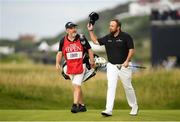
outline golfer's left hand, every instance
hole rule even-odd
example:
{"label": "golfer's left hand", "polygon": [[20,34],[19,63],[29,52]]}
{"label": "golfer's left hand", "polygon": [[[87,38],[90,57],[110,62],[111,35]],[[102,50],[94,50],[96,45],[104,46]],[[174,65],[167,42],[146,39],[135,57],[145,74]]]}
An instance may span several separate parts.
{"label": "golfer's left hand", "polygon": [[121,65],[124,66],[126,69],[129,65],[129,62],[127,61],[126,61]]}

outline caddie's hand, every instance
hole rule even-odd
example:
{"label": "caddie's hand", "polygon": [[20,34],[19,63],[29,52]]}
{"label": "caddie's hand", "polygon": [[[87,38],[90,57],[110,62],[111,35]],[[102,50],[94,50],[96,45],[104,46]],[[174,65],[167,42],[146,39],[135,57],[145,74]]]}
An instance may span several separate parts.
{"label": "caddie's hand", "polygon": [[59,70],[61,69],[61,67],[59,63],[56,63],[56,69]]}
{"label": "caddie's hand", "polygon": [[124,66],[126,69],[129,65],[129,62],[127,61],[126,61],[121,65]]}
{"label": "caddie's hand", "polygon": [[94,61],[90,61],[91,68],[95,68],[96,66]]}
{"label": "caddie's hand", "polygon": [[87,24],[87,29],[90,31],[94,30],[93,29],[93,25],[90,23]]}

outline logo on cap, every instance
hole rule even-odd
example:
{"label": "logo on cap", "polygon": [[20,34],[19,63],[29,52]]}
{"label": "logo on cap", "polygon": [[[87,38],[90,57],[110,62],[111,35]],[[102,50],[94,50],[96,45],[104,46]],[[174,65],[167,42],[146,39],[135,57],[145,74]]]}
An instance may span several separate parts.
{"label": "logo on cap", "polygon": [[77,25],[71,22],[67,22],[65,26],[66,30],[67,28],[71,28],[77,26]]}

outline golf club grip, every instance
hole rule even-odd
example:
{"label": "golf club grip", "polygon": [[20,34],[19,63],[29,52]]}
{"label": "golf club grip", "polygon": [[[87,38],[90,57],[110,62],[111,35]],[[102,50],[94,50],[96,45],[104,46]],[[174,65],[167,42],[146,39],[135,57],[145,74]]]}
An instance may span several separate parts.
{"label": "golf club grip", "polygon": [[[133,65],[129,65],[129,67],[133,67],[142,69],[146,69],[146,67],[142,66]],[[116,65],[121,67],[123,65]],[[108,62],[104,63],[107,65]]]}
{"label": "golf club grip", "polygon": [[134,66],[130,65],[130,67],[141,68],[142,69],[146,69],[146,67],[140,66]]}

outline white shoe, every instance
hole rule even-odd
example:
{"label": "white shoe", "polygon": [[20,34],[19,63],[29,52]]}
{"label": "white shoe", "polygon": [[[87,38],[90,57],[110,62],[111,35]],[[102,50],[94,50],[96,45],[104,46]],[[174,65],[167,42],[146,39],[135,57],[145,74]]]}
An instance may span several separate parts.
{"label": "white shoe", "polygon": [[131,112],[129,114],[133,116],[136,116],[138,113],[138,106],[136,104],[134,107],[133,105]]}
{"label": "white shoe", "polygon": [[111,116],[112,116],[112,111],[110,111],[104,110],[106,111],[102,111],[101,114],[106,117]]}

